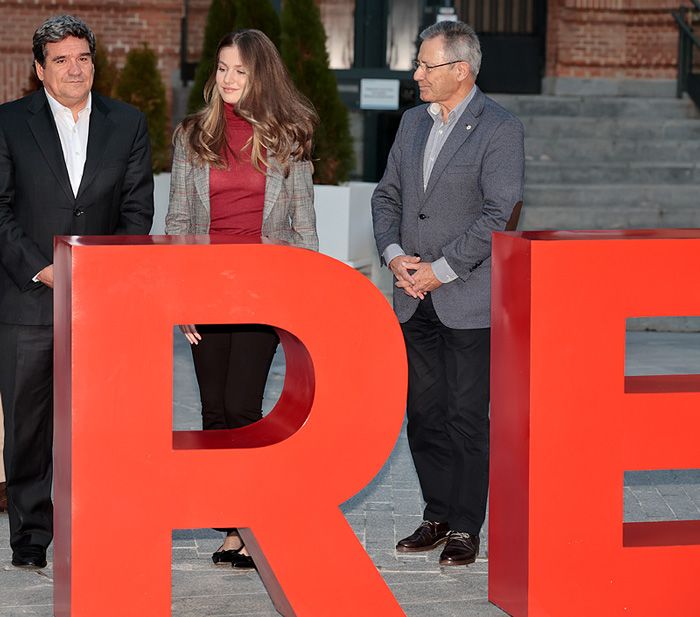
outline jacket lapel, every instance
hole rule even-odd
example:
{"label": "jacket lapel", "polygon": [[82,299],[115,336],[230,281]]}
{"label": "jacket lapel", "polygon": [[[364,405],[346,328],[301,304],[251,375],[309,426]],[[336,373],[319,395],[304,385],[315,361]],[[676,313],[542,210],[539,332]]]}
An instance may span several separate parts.
{"label": "jacket lapel", "polygon": [[453,157],[471,135],[474,131],[479,122],[479,117],[483,109],[484,103],[484,94],[477,88],[473,98],[458,120],[456,125],[450,134],[445,143],[438,156],[430,176],[429,182],[425,192],[425,198],[427,199],[439,180],[441,175],[447,167]]}
{"label": "jacket lapel", "polygon": [[56,177],[59,184],[71,201],[75,199],[71,185],[57,129],[47,100],[43,90],[35,94],[28,107],[31,115],[28,120],[29,127],[49,167]]}
{"label": "jacket lapel", "polygon": [[414,185],[418,201],[422,202],[425,192],[423,188],[424,183],[423,164],[425,149],[433,122],[432,118],[427,111],[427,105],[424,112],[417,123],[413,140],[413,145],[411,155],[412,160],[410,161],[411,168],[416,169]]}
{"label": "jacket lapel", "polygon": [[90,120],[86,160],[78,193],[77,198],[80,198],[90,184],[94,180],[105,152],[111,135],[116,126],[109,118],[109,110],[99,96],[94,93],[92,95],[92,109],[90,113]]}
{"label": "jacket lapel", "polygon": [[266,171],[265,193],[264,197],[263,222],[265,221],[271,212],[276,202],[281,190],[284,178],[282,172],[273,156],[268,155],[268,165]]}
{"label": "jacket lapel", "polygon": [[199,200],[203,205],[207,213],[207,219],[209,218],[210,208],[209,186],[210,170],[210,165],[197,166],[199,165],[193,167],[193,176],[194,186]]}

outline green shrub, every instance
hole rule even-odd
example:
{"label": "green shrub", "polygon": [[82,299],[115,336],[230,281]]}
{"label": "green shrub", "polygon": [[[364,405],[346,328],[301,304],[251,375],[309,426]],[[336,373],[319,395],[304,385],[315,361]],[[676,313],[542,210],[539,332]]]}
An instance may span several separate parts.
{"label": "green shrub", "polygon": [[93,87],[92,89],[96,92],[107,97],[112,97],[114,94],[118,77],[118,70],[115,65],[110,61],[107,53],[104,47],[98,43],[96,46],[96,51],[94,63],[95,67],[95,73]]}
{"label": "green shrub", "polygon": [[197,66],[194,81],[188,102],[188,111],[192,113],[202,107],[204,86],[214,67],[216,50],[221,39],[228,33],[236,29],[253,28],[261,30],[279,47],[280,31],[280,24],[278,15],[269,0],[213,0],[208,13],[205,28],[202,54]]}
{"label": "green shrub", "polygon": [[195,72],[194,81],[188,102],[188,111],[191,113],[198,110],[203,104],[203,92],[204,86],[213,69],[214,59],[218,43],[225,34],[231,31],[235,22],[236,10],[236,0],[213,0],[208,11],[204,34],[203,50]]}
{"label": "green shrub", "polygon": [[281,26],[279,17],[270,0],[237,0],[237,12],[235,25],[235,29],[253,28],[261,31],[268,36],[278,49],[280,45]]}
{"label": "green shrub", "polygon": [[26,85],[22,91],[22,96],[26,96],[42,88],[43,86],[42,82],[38,78],[35,71],[34,66],[30,70],[30,74],[27,81]]}
{"label": "green shrub", "polygon": [[329,67],[329,60],[325,44],[326,36],[321,20],[319,10],[314,0],[284,0],[281,15],[282,34],[281,50],[283,58],[296,85],[312,102],[320,118],[320,124],[315,135],[314,167],[314,182],[321,184],[336,184],[347,180],[353,164],[353,152],[349,126],[348,112],[338,93],[335,76]]}
{"label": "green shrub", "polygon": [[142,47],[132,49],[127,55],[125,66],[120,73],[115,90],[116,98],[133,105],[142,111],[147,118],[149,134],[152,148],[153,169],[155,173],[169,169],[170,165],[170,144],[167,134],[167,113],[165,88],[160,74],[157,67],[157,58],[155,53],[144,43]]}

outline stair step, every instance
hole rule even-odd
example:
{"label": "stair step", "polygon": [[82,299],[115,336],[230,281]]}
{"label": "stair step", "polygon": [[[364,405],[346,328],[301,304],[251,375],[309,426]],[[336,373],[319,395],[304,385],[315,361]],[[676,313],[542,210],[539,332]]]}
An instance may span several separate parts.
{"label": "stair step", "polygon": [[567,138],[551,139],[547,137],[525,137],[525,152],[527,160],[544,161],[580,162],[588,164],[592,162],[629,162],[633,161],[644,162],[659,161],[687,163],[700,161],[700,140],[683,140],[679,139],[658,141],[653,140],[643,141],[624,139],[586,138]]}
{"label": "stair step", "polygon": [[689,99],[634,97],[575,97],[536,95],[493,95],[495,100],[518,116],[544,116],[589,117],[646,118],[652,120],[679,118],[700,118],[700,112]]}
{"label": "stair step", "polygon": [[602,207],[638,209],[657,209],[663,213],[679,209],[697,209],[700,213],[700,190],[695,185],[641,185],[635,184],[623,185],[619,184],[611,185],[551,184],[530,185],[526,185],[524,200],[525,207],[566,207],[570,206],[591,207]]}
{"label": "stair step", "polygon": [[495,99],[518,116],[525,125],[526,183],[521,229],[599,229],[700,227],[700,110],[687,98],[599,97],[519,95],[495,95]]}
{"label": "stair step", "polygon": [[677,208],[669,210],[653,207],[611,207],[570,205],[566,206],[546,207],[528,206],[526,202],[522,212],[519,230],[534,230],[593,229],[640,229],[663,228],[700,228],[700,208]]}
{"label": "stair step", "polygon": [[665,184],[694,184],[700,192],[700,163],[631,162],[627,163],[608,163],[604,164],[590,163],[584,164],[541,161],[526,161],[526,185],[531,186],[539,184]]}
{"label": "stair step", "polygon": [[525,127],[525,136],[530,137],[545,137],[552,140],[562,138],[592,138],[646,140],[652,139],[661,140],[700,140],[700,123],[699,119],[633,118],[594,118],[584,117],[570,118],[558,116],[524,116],[520,117]]}

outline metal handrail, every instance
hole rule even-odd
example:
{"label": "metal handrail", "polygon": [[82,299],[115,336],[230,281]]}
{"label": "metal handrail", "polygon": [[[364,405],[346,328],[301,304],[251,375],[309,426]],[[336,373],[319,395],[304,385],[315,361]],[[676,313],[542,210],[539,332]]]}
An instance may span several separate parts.
{"label": "metal handrail", "polygon": [[673,11],[672,10],[672,14],[676,21],[678,26],[682,30],[684,34],[688,36],[696,46],[700,47],[700,39],[695,35],[693,31],[687,24],[679,12]]}
{"label": "metal handrail", "polygon": [[[670,11],[679,28],[678,56],[677,97],[681,98],[684,92],[687,92],[691,99],[700,107],[700,75],[693,74],[693,46],[700,48],[700,38],[696,35],[688,21],[687,16],[693,9],[683,5],[676,11]],[[690,0],[696,10],[700,12],[700,0]]]}

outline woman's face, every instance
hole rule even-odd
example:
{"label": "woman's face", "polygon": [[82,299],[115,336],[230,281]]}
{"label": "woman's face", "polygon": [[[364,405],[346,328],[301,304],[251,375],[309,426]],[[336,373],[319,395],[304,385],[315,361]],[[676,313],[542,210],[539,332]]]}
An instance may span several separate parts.
{"label": "woman's face", "polygon": [[247,86],[248,75],[248,71],[247,67],[243,65],[237,46],[231,46],[220,49],[218,64],[216,70],[216,83],[219,94],[225,103],[234,104],[239,101]]}

